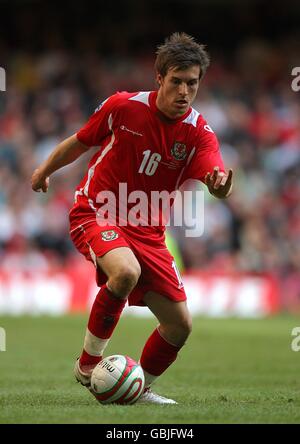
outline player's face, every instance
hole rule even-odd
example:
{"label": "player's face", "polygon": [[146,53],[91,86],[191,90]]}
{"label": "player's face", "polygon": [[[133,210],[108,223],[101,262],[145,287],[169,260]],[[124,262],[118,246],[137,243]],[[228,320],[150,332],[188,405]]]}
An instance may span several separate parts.
{"label": "player's face", "polygon": [[195,98],[198,90],[199,84],[200,68],[198,65],[194,65],[184,70],[180,70],[177,68],[171,68],[164,77],[158,73],[157,80],[160,86],[158,91],[157,102],[157,107],[167,116],[172,119],[178,118],[185,114],[191,105]]}

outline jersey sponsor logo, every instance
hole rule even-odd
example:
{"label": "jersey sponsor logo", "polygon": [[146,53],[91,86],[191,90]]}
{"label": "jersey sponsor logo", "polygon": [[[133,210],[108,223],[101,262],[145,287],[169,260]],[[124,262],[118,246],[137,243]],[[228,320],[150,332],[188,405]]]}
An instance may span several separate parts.
{"label": "jersey sponsor logo", "polygon": [[136,131],[129,129],[124,125],[121,125],[120,128],[121,130],[129,132],[133,134],[134,135],[143,137],[142,136],[144,135]]}
{"label": "jersey sponsor logo", "polygon": [[210,126],[206,124],[205,126],[204,124],[204,128],[205,130],[213,133],[213,131],[211,127]]}
{"label": "jersey sponsor logo", "polygon": [[171,150],[171,153],[174,159],[175,158],[177,160],[183,160],[186,158],[187,154],[186,145],[180,142],[175,142]]}
{"label": "jersey sponsor logo", "polygon": [[117,239],[119,237],[118,233],[113,230],[108,230],[101,232],[101,234],[102,240],[107,241],[111,241]]}

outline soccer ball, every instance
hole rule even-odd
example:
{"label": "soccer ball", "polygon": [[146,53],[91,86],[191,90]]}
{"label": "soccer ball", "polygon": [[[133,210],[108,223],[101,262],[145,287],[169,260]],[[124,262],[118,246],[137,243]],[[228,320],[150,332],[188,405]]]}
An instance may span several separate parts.
{"label": "soccer ball", "polygon": [[108,404],[112,403],[119,404],[132,404],[136,402],[144,391],[145,382],[143,370],[139,364],[130,357],[121,355],[113,355],[103,359],[94,369],[91,376],[91,391],[98,401],[102,404]]}

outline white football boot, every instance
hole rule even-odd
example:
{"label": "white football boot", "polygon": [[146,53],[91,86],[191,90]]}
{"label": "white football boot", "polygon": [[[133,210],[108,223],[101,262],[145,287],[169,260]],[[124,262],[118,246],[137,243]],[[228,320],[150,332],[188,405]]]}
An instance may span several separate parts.
{"label": "white football boot", "polygon": [[144,390],[144,392],[140,397],[137,402],[139,403],[143,403],[162,404],[179,404],[174,400],[170,399],[157,394],[152,391],[150,387],[149,387]]}

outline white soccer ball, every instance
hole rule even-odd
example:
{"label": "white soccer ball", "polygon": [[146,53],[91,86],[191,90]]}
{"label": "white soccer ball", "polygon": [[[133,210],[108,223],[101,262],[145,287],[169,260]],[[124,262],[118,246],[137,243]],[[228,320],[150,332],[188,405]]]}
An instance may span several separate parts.
{"label": "white soccer ball", "polygon": [[139,364],[130,357],[121,355],[113,355],[103,359],[94,369],[91,376],[91,390],[98,401],[102,404],[108,404],[112,403],[121,404],[132,404],[136,402],[144,391],[145,382],[143,370]]}

